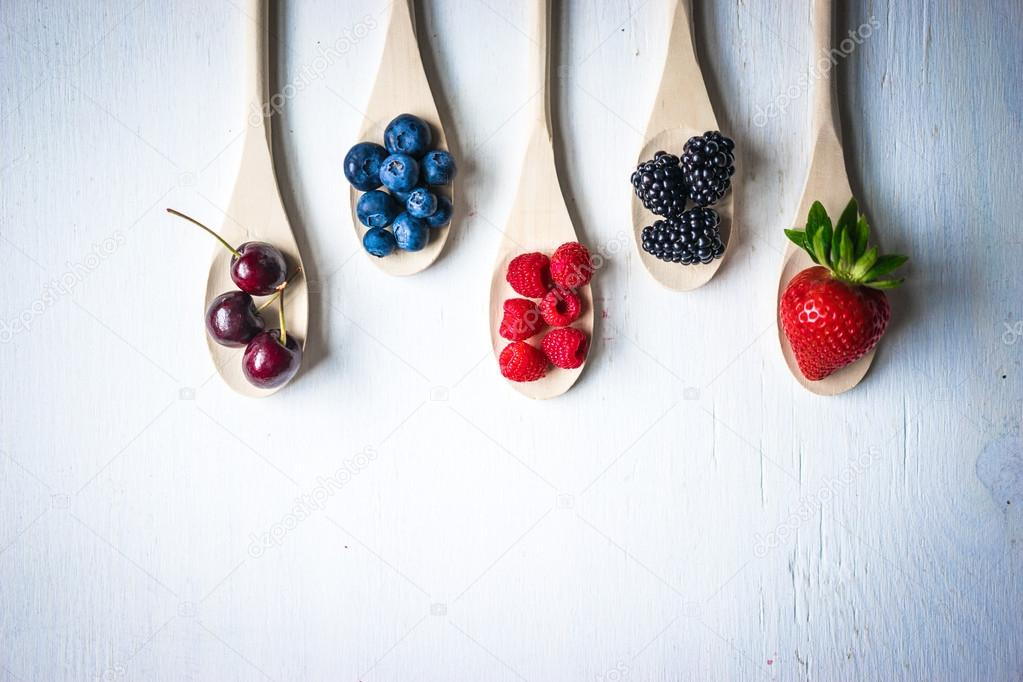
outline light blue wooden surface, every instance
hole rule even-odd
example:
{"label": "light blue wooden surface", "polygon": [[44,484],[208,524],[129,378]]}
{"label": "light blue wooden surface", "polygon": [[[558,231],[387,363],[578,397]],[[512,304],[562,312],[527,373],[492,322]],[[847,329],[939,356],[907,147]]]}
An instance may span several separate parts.
{"label": "light blue wooden surface", "polygon": [[300,380],[270,401],[246,402],[220,385],[208,363],[199,317],[210,241],[162,213],[167,205],[218,222],[238,164],[241,13],[232,2],[40,3],[11,0],[0,5],[0,323],[0,680],[1015,680],[1023,673],[1023,444],[1023,296],[1019,143],[1023,129],[1023,6],[1018,2],[838,2],[845,31],[876,20],[877,28],[837,68],[851,182],[886,248],[911,255],[907,286],[891,295],[895,320],[864,383],[847,395],[826,400],[802,391],[784,368],[773,331],[774,292],[786,225],[803,188],[809,99],[798,83],[811,57],[808,2],[696,2],[698,46],[719,120],[740,148],[735,204],[741,242],[711,284],[689,295],[667,293],[650,280],[631,250],[628,180],[657,85],[671,11],[668,2],[572,0],[558,9],[556,122],[560,170],[586,242],[611,254],[595,283],[600,319],[591,360],[579,385],[558,401],[532,404],[500,383],[489,348],[486,311],[491,263],[516,182],[527,122],[516,115],[527,98],[528,13],[522,1],[454,0],[418,3],[424,52],[463,172],[462,219],[437,266],[411,280],[388,279],[364,260],[350,228],[340,158],[354,140],[380,53],[386,2],[288,2],[278,13],[275,81],[296,86],[274,123],[279,173],[312,279],[315,332]]}

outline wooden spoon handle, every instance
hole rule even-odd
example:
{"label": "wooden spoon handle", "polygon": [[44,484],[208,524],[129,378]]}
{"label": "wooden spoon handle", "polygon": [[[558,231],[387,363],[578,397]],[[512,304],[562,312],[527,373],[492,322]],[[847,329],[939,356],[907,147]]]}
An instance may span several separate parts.
{"label": "wooden spoon handle", "polygon": [[551,14],[551,0],[534,0],[532,6],[533,10],[534,40],[536,44],[533,51],[530,71],[531,75],[530,90],[536,94],[533,98],[534,105],[533,110],[538,125],[543,125],[548,137],[552,137],[552,131],[550,107],[550,67],[549,38]]}
{"label": "wooden spoon handle", "polygon": [[812,125],[815,138],[823,131],[832,132],[840,142],[840,125],[837,112],[834,71],[838,68],[834,58],[837,53],[832,52],[833,16],[833,0],[814,0],[812,19],[812,26],[814,41],[814,48],[812,53],[811,72],[814,92]]}
{"label": "wooden spoon handle", "polygon": [[[257,117],[261,122],[266,123],[269,84],[268,63],[268,36],[269,0],[247,0],[245,11],[247,17],[244,41],[246,71],[245,75],[246,81],[245,88],[247,111],[251,123],[255,125]],[[255,111],[262,115],[255,116]]]}
{"label": "wooden spoon handle", "polygon": [[[663,85],[658,97],[671,98],[680,104],[683,100],[685,120],[704,126],[712,125],[715,120],[713,109],[708,96],[696,52],[693,25],[693,7],[692,0],[676,0],[662,81]],[[672,107],[667,101],[660,105],[666,108],[678,108],[679,104]],[[677,120],[672,123],[677,126],[681,121]]]}

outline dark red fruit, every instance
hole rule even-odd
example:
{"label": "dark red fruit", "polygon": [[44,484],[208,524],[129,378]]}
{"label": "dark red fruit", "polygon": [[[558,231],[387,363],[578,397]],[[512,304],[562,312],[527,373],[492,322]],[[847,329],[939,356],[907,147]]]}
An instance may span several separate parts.
{"label": "dark red fruit", "polygon": [[260,316],[251,296],[241,291],[231,291],[216,297],[207,308],[205,319],[206,328],[211,338],[219,344],[230,347],[244,347],[258,334],[264,330],[265,323]]}
{"label": "dark red fruit", "polygon": [[281,335],[279,330],[274,329],[260,333],[250,341],[243,355],[243,372],[248,381],[259,388],[276,388],[290,381],[297,372],[301,364],[302,350],[298,342],[292,335],[288,334],[284,343],[281,342]]}
{"label": "dark red fruit", "polygon": [[282,252],[272,245],[262,242],[246,242],[237,248],[237,255],[231,258],[231,278],[242,291],[254,295],[270,295],[286,280],[286,263]]}

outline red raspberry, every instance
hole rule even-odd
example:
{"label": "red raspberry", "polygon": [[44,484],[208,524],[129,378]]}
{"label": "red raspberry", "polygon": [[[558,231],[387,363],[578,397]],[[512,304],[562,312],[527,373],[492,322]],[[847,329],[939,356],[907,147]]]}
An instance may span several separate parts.
{"label": "red raspberry", "polygon": [[500,353],[499,362],[502,375],[509,380],[517,382],[528,382],[537,380],[545,376],[548,360],[541,351],[535,347],[522,341],[513,341]]}
{"label": "red raspberry", "polygon": [[552,327],[566,327],[578,318],[582,309],[582,302],[577,294],[571,290],[564,287],[558,286],[547,293],[540,305],[540,311],[545,322]]}
{"label": "red raspberry", "polygon": [[500,335],[504,338],[515,341],[520,341],[530,338],[542,329],[544,325],[540,310],[534,302],[527,299],[516,298],[506,300],[503,305],[504,314],[500,327]]}
{"label": "red raspberry", "polygon": [[506,280],[518,294],[531,298],[542,298],[550,287],[550,273],[549,268],[550,262],[547,256],[538,252],[533,252],[520,255],[514,258],[509,264]]}
{"label": "red raspberry", "polygon": [[559,246],[550,259],[550,268],[552,279],[558,284],[568,288],[575,289],[588,283],[592,276],[594,269],[591,257],[586,247],[577,242],[569,242]]}
{"label": "red raspberry", "polygon": [[543,351],[552,364],[559,368],[572,369],[580,367],[585,360],[588,350],[589,342],[585,333],[580,330],[569,327],[565,327],[552,330],[546,335],[542,342]]}

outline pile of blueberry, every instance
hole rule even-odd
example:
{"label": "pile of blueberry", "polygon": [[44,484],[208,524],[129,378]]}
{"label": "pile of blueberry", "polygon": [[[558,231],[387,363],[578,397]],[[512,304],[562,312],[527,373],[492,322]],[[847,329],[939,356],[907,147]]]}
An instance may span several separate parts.
{"label": "pile of blueberry", "polygon": [[[213,236],[231,253],[230,277],[239,290],[228,291],[213,299],[204,314],[208,336],[218,344],[233,348],[245,348],[242,357],[243,374],[249,383],[259,388],[268,389],[282,386],[291,380],[300,368],[303,351],[299,340],[287,331],[284,309],[284,289],[297,273],[298,269],[288,277],[285,256],[277,247],[265,242],[246,242],[235,248],[214,231],[193,218],[169,207],[166,211],[193,223]],[[278,328],[267,330],[261,312],[276,300],[278,307]],[[258,307],[252,296],[271,296]]]}
{"label": "pile of blueberry", "polygon": [[447,151],[430,148],[433,133],[425,121],[411,114],[401,114],[389,123],[384,132],[384,146],[371,142],[360,142],[351,148],[344,159],[344,174],[355,189],[365,192],[359,199],[356,208],[357,219],[368,228],[362,240],[367,252],[379,258],[389,255],[397,249],[419,251],[427,246],[431,230],[445,228],[452,218],[452,203],[449,197],[438,192],[436,188],[451,185],[457,171],[453,157]]}
{"label": "pile of blueberry", "polygon": [[[653,159],[640,164],[630,177],[636,194],[647,209],[663,218],[644,228],[642,234],[642,249],[661,260],[686,265],[707,264],[722,256],[725,248],[719,230],[720,217],[710,206],[718,202],[728,192],[734,171],[734,142],[717,131],[709,131],[700,136],[694,136],[685,143],[682,158],[659,150]],[[695,206],[687,211],[686,204],[691,203]]]}

